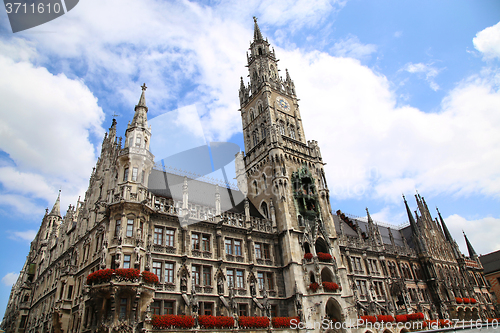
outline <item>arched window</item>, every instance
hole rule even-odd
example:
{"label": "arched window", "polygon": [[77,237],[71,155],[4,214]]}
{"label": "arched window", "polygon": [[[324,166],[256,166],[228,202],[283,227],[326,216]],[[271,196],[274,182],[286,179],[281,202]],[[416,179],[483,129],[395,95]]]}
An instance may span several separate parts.
{"label": "arched window", "polygon": [[265,174],[262,175],[263,180],[264,188],[267,189],[267,178]]}
{"label": "arched window", "polygon": [[268,209],[267,203],[266,202],[262,202],[261,207],[261,212],[263,213],[264,217],[269,218]]}
{"label": "arched window", "polygon": [[254,69],[253,75],[253,79],[256,80],[258,79],[258,75],[256,71]]}
{"label": "arched window", "polygon": [[136,138],[136,147],[140,147],[141,143],[141,137],[138,135]]}
{"label": "arched window", "polygon": [[281,135],[285,135],[285,125],[283,121],[280,121],[279,124],[279,131]]}
{"label": "arched window", "polygon": [[253,133],[253,144],[254,146],[257,145],[258,141],[258,133],[259,132],[255,131]]}
{"label": "arched window", "polygon": [[266,129],[264,124],[261,124],[261,130],[262,138],[265,138],[267,134]]}
{"label": "arched window", "polygon": [[259,114],[263,112],[263,108],[262,104],[259,104],[258,109]]}
{"label": "arched window", "polygon": [[259,55],[262,55],[263,53],[262,48],[259,48],[258,51]]}
{"label": "arched window", "polygon": [[255,116],[253,111],[254,110],[250,111],[250,122],[254,120],[255,118]]}
{"label": "arched window", "polygon": [[258,195],[259,194],[258,191],[257,181],[255,179],[252,184],[253,188],[253,191],[255,195]]}
{"label": "arched window", "polygon": [[295,130],[293,126],[290,126],[290,136],[292,139],[296,139],[295,132]]}

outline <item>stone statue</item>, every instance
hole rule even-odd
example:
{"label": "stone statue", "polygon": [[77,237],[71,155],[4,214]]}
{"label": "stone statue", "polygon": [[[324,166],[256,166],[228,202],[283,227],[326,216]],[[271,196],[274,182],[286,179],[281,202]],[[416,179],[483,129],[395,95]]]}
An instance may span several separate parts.
{"label": "stone statue", "polygon": [[196,293],[195,287],[193,287],[191,291],[191,300],[192,314],[196,314],[198,313],[199,305],[198,299]]}
{"label": "stone statue", "polygon": [[180,286],[181,292],[187,292],[187,278],[185,273],[183,273],[181,277],[181,284]]}
{"label": "stone statue", "polygon": [[255,297],[256,295],[256,289],[255,280],[252,279],[251,283],[250,284],[250,292],[252,297]]}
{"label": "stone statue", "polygon": [[217,281],[217,288],[219,296],[224,294],[224,283],[222,275],[219,275]]}
{"label": "stone statue", "polygon": [[263,304],[265,316],[270,317],[270,311],[271,307],[268,298],[268,294],[266,289],[264,289],[263,296]]}

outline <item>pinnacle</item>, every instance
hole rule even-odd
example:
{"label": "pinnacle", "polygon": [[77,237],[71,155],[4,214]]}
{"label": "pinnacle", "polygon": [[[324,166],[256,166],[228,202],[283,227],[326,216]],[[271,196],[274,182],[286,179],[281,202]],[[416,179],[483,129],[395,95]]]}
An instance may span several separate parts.
{"label": "pinnacle", "polygon": [[60,196],[61,190],[59,190],[59,193],[55,203],[49,215],[61,216],[60,215]]}
{"label": "pinnacle", "polygon": [[257,23],[257,19],[254,15],[253,20],[254,18],[254,41],[264,40],[263,39],[261,32]]}

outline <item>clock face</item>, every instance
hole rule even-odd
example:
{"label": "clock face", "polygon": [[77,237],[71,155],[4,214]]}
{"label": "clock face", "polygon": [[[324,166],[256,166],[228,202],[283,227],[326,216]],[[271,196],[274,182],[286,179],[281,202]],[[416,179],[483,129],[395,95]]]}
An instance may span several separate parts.
{"label": "clock face", "polygon": [[289,104],[288,103],[283,97],[279,96],[276,99],[277,103],[285,110],[289,110],[290,108]]}

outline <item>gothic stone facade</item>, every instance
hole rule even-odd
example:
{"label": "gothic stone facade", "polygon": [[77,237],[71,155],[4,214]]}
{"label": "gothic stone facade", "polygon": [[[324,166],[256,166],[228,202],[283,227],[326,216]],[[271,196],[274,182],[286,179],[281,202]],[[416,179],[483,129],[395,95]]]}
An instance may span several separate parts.
{"label": "gothic stone facade", "polygon": [[[429,318],[483,318],[495,316],[480,264],[470,245],[470,258],[462,255],[439,214],[440,221],[433,220],[423,198],[416,196],[419,214],[414,217],[405,199],[410,225],[404,228],[376,226],[368,214],[367,220],[348,217],[341,212],[332,213],[320,149],[316,141],[306,141],[294,84],[287,70],[285,79],[279,76],[275,52],[263,37],[255,20],[254,38],[247,56],[250,81],[247,85],[241,80],[239,95],[246,154],[240,152],[235,159],[239,190],[200,181],[154,168],[154,157],[149,150],[152,130],[148,125],[145,86],[125,134],[125,143],[117,137],[115,119],[103,141],[101,154],[93,171],[84,199],[69,207],[63,218],[60,212],[59,196],[51,212],[46,212],[17,282],[13,287],[2,326],[8,332],[44,333],[49,332],[136,332],[150,329],[149,320],[153,314],[192,314],[237,316],[298,316],[305,322],[318,322],[325,318],[341,321],[355,321],[359,315],[422,312]],[[91,273],[104,268],[136,268],[153,272],[161,281],[156,287],[141,280],[134,282],[113,279],[108,285],[88,286],[85,279]],[[457,304],[455,297],[474,297],[478,303],[471,305]],[[334,290],[323,287],[323,282],[335,283],[340,287]]]}

